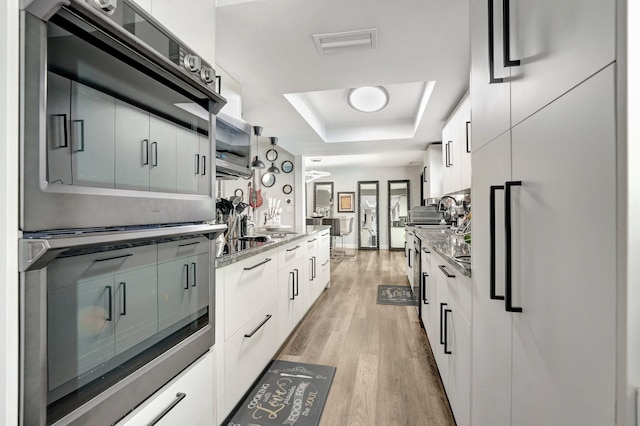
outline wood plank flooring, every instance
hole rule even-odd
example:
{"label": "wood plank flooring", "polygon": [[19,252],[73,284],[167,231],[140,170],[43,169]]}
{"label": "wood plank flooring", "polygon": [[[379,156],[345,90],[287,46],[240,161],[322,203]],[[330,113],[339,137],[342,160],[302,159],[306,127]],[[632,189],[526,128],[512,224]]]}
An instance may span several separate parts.
{"label": "wood plank flooring", "polygon": [[279,359],[337,366],[336,374],[322,416],[320,426],[347,425],[351,426],[392,425],[455,425],[425,332],[420,327],[415,306],[376,305],[377,289],[378,284],[409,285],[404,270],[403,251],[375,251],[358,251],[355,259],[349,258],[331,264],[331,287],[326,289],[275,357]]}

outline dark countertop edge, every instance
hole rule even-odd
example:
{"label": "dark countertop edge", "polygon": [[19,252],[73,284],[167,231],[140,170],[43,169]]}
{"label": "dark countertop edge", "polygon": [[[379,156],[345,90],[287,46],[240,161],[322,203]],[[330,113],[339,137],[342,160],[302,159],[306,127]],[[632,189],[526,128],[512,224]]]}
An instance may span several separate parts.
{"label": "dark countertop edge", "polygon": [[409,227],[421,238],[421,241],[425,242],[429,247],[439,255],[445,259],[449,264],[459,272],[467,277],[471,277],[471,267],[466,267],[458,262],[442,251],[440,249],[432,240],[433,238],[429,235],[436,232],[440,233],[441,229],[433,229],[413,227]]}
{"label": "dark countertop edge", "polygon": [[289,234],[282,237],[274,238],[272,242],[267,243],[261,246],[240,251],[236,253],[225,255],[215,259],[215,267],[220,268],[225,267],[237,262],[254,256],[297,240],[303,239],[317,233],[330,229],[331,227],[327,225],[307,225],[305,233]]}

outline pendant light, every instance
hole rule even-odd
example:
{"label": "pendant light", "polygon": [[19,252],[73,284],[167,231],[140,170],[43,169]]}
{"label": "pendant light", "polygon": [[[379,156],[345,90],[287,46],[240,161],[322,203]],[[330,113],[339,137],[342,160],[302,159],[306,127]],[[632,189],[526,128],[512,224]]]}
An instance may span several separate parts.
{"label": "pendant light", "polygon": [[[270,167],[267,169],[267,173],[278,174],[280,173],[280,171],[278,167],[276,166],[274,162],[272,162]],[[270,137],[272,147],[273,147],[277,144],[278,138],[276,137]]]}
{"label": "pendant light", "polygon": [[254,135],[256,136],[256,155],[253,160],[251,164],[251,168],[256,169],[263,169],[266,167],[264,163],[259,159],[258,152],[258,143],[259,137],[262,133],[263,128],[260,126],[253,126]]}

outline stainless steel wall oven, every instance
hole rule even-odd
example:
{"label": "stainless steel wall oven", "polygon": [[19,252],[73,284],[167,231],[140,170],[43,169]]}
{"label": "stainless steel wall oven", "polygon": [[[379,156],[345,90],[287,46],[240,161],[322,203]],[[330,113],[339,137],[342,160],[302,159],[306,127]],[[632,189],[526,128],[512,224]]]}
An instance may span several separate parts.
{"label": "stainless steel wall oven", "polygon": [[21,173],[20,203],[21,425],[72,424],[114,424],[207,351],[215,342],[213,320],[214,240],[226,227],[215,223],[215,167],[216,115],[226,101],[214,91],[215,70],[160,24],[129,0],[23,0],[21,14]]}

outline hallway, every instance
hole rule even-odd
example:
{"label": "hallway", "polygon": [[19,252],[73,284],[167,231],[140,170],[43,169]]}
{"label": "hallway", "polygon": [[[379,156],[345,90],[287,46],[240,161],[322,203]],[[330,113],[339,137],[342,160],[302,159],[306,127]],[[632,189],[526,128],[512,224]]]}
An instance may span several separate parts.
{"label": "hallway", "polygon": [[331,262],[331,287],[326,289],[275,358],[279,359],[337,366],[336,375],[321,420],[321,425],[417,425],[455,425],[426,336],[420,326],[415,306],[376,305],[376,289],[379,284],[409,285],[404,270],[403,251],[375,251],[358,251],[356,258],[346,258],[341,262]]}

